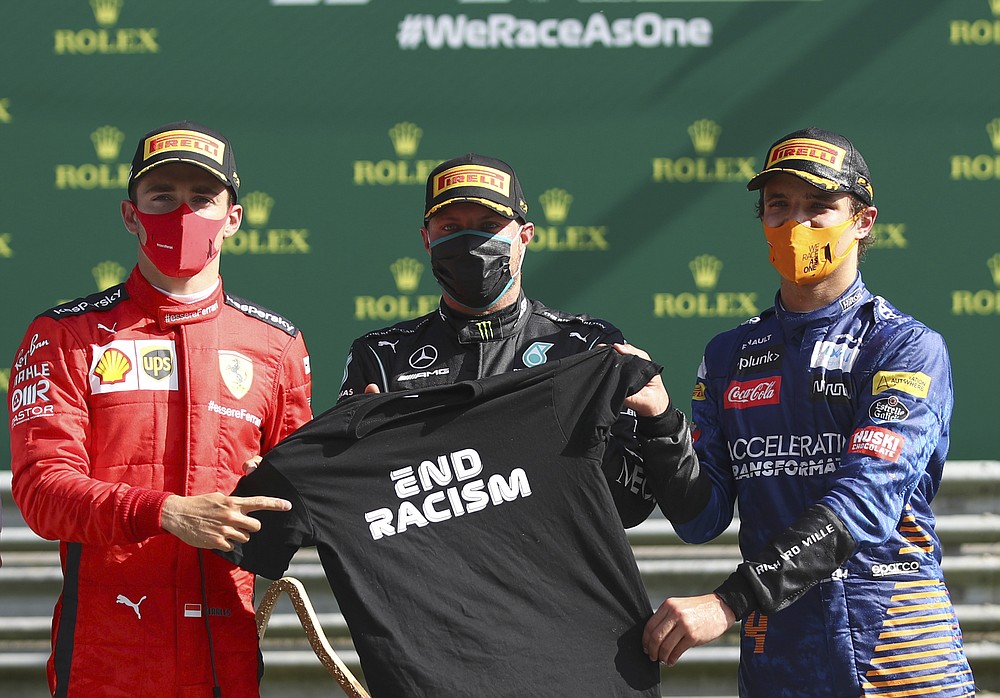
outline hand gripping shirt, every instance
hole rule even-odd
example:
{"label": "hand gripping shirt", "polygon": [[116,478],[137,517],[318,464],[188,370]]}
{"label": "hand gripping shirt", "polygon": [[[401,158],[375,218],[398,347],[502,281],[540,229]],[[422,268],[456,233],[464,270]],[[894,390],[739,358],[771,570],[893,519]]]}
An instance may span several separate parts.
{"label": "hand gripping shirt", "polygon": [[[625,343],[621,332],[611,324],[584,314],[571,314],[548,308],[538,301],[522,296],[513,305],[488,315],[471,317],[456,314],[443,304],[433,313],[369,333],[355,340],[347,360],[340,394],[341,398],[364,392],[366,384],[374,383],[384,392],[448,384],[536,366],[594,348],[599,344]],[[635,526],[649,516],[656,503],[647,480],[647,469],[656,465],[644,463],[644,435],[637,434],[637,419],[626,409],[615,426],[614,439],[605,452],[605,472],[624,526]]]}
{"label": "hand gripping shirt", "polygon": [[577,355],[535,368],[452,385],[348,399],[315,419],[269,453],[257,470],[239,482],[235,495],[267,494],[291,500],[289,512],[257,512],[263,528],[225,557],[267,578],[279,578],[300,546],[316,546],[331,587],[348,624],[373,697],[658,696],[659,668],[643,654],[640,635],[652,609],[599,464],[625,395],[643,386],[659,369],[655,364],[607,349]]}
{"label": "hand gripping shirt", "polygon": [[687,542],[709,541],[729,525],[738,500],[743,565],[718,591],[743,616],[739,695],[756,697],[967,696],[975,691],[962,646],[961,633],[940,568],[941,551],[930,503],[939,488],[948,445],[952,400],[951,372],[946,346],[941,336],[866,289],[859,274],[853,285],[831,305],[810,313],[791,313],[779,305],[712,340],[706,349],[692,401],[696,449],[702,470],[712,481],[711,503],[696,519],[674,526]]}
{"label": "hand gripping shirt", "polygon": [[178,303],[151,286],[136,268],[125,283],[51,309],[33,320],[15,356],[8,389],[14,498],[29,526],[42,537],[60,541],[64,586],[55,610],[48,678],[53,695],[70,697],[113,696],[208,696],[213,678],[204,617],[210,616],[216,670],[224,696],[257,696],[258,652],[253,603],[253,576],[210,554],[202,554],[208,607],[203,604],[199,552],[160,529],[160,511],[167,496],[231,491],[249,458],[264,452],[311,418],[309,360],[301,333],[284,318],[218,288],[205,300],[189,304]]}

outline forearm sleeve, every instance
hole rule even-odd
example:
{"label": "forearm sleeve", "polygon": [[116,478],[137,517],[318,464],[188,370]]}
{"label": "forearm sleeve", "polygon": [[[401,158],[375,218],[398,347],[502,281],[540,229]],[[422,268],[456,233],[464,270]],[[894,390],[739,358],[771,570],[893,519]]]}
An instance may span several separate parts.
{"label": "forearm sleeve", "polygon": [[715,591],[738,618],[743,618],[753,611],[772,613],[788,606],[815,584],[828,577],[853,553],[857,544],[842,522],[829,508],[817,503],[811,507],[789,527],[751,559],[744,560],[738,567]]}
{"label": "forearm sleeve", "polygon": [[698,458],[693,447],[690,430],[685,416],[681,411],[671,407],[660,417],[639,419],[639,429],[646,466],[647,477],[656,500],[664,516],[673,523],[683,523],[691,520],[704,509],[709,500],[711,489],[709,478],[701,471]]}

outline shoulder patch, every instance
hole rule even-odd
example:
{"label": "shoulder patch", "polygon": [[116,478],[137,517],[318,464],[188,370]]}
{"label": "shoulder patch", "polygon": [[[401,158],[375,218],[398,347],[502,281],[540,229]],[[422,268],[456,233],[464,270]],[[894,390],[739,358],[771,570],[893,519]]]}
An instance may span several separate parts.
{"label": "shoulder patch", "polygon": [[39,317],[43,316],[56,319],[75,316],[90,312],[101,312],[109,310],[129,297],[123,283],[97,293],[70,301],[54,307],[40,314]]}
{"label": "shoulder patch", "polygon": [[600,329],[606,334],[618,333],[618,328],[610,323],[586,314],[575,314],[549,308],[544,306],[537,302],[533,302],[532,312],[553,322],[566,325],[577,324]]}
{"label": "shoulder patch", "polygon": [[225,293],[225,303],[246,315],[254,318],[283,331],[290,336],[295,337],[298,333],[298,329],[288,320],[284,317],[268,309],[239,297],[228,293]]}

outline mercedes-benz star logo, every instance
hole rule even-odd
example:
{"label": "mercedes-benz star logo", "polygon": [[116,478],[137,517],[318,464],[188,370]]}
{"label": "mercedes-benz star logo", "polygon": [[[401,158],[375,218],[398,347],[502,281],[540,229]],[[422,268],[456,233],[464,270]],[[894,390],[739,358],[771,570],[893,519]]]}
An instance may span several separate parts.
{"label": "mercedes-benz star logo", "polygon": [[415,369],[427,369],[437,361],[438,355],[436,348],[430,345],[424,345],[413,353],[409,358],[409,365]]}

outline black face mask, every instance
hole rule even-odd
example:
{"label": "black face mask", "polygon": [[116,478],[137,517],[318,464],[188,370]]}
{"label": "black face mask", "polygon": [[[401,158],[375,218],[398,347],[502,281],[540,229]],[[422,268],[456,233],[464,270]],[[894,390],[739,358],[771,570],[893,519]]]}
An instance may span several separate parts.
{"label": "black face mask", "polygon": [[510,253],[512,241],[504,237],[475,230],[462,230],[439,239],[430,245],[432,271],[444,294],[454,301],[474,311],[487,310],[496,303],[513,284],[514,278],[510,271]]}

